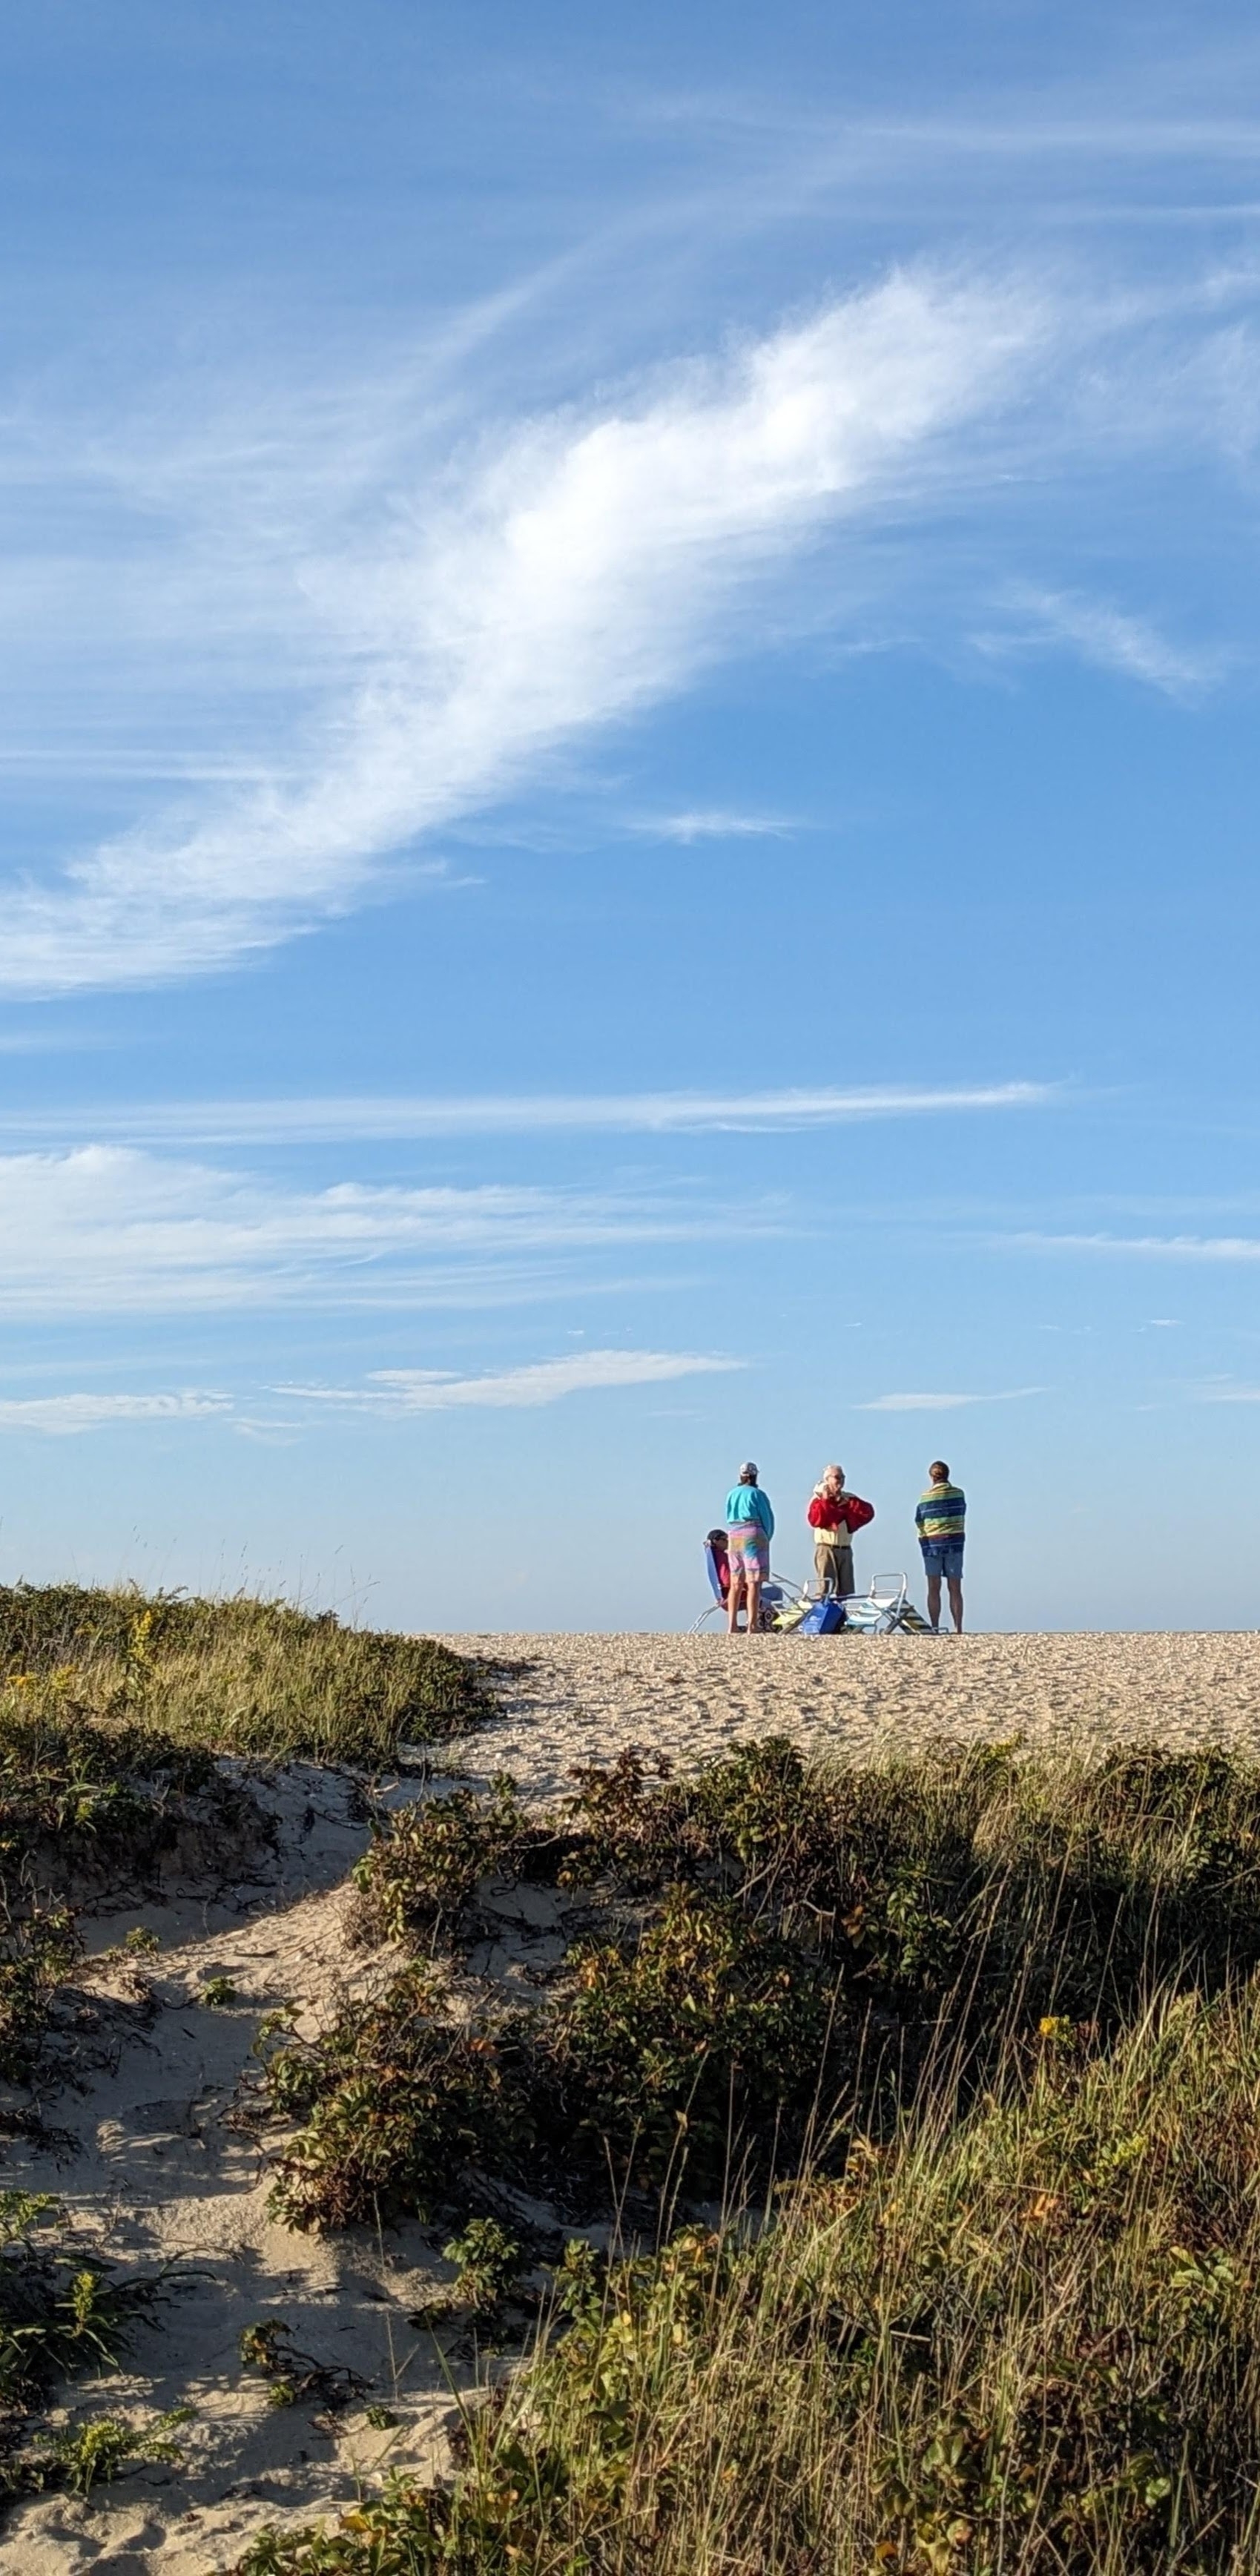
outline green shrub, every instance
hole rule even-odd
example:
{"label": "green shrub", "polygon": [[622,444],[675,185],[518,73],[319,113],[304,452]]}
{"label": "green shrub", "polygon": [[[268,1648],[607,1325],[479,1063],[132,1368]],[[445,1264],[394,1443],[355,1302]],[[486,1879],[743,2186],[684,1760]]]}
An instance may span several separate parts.
{"label": "green shrub", "polygon": [[564,1877],[660,1892],[671,1882],[718,1884],[736,1893],[740,1905],[833,1960],[845,1989],[909,2020],[945,1993],[971,1992],[981,2025],[1017,1984],[1025,2012],[1125,2013],[1139,1987],[1182,1972],[1210,1986],[1260,1963],[1260,1771],[1218,1750],[1183,1756],[1128,1748],[1095,1764],[1021,1756],[1014,1746],[953,1749],[877,1766],[809,1765],[786,1738],[743,1747],[690,1782],[648,1782],[636,1758],[584,1775],[569,1812]]}
{"label": "green shrub", "polygon": [[346,2008],[316,2043],[284,2037],[267,2062],[267,2088],[273,2105],[284,2114],[305,2113],[305,2127],[279,2161],[273,2204],[276,2214],[301,2231],[330,2229],[403,2211],[426,2213],[458,2196],[460,2172],[471,2163],[501,2163],[522,2144],[523,2107],[498,2027],[481,2019],[455,2025],[443,2018],[439,1985],[429,1970],[416,1966],[396,1977],[373,2004]]}
{"label": "green shrub", "polygon": [[[661,2254],[612,2263],[572,2246],[557,2273],[553,2324],[529,2359],[467,2418],[467,2464],[443,2491],[397,2478],[330,2532],[260,2540],[243,2563],[250,2576],[438,2576],[814,2576],[1245,2576],[1260,2546],[1260,1772],[1228,1756],[1126,1751],[1094,1765],[952,1750],[875,1770],[808,1769],[788,1743],[746,1747],[696,1780],[650,1779],[633,1759],[585,1777],[563,1815],[534,1819],[511,1848],[513,1871],[574,1892],[576,1940],[538,2008],[481,2026],[494,2104],[441,2163],[448,2141],[421,2123],[411,2132],[412,2190],[450,2199],[461,2155],[529,2180],[617,2191],[626,2175],[689,2191],[779,2167],[769,2225],[683,2230]],[[336,2044],[371,2096],[384,2033],[349,2014]],[[459,1820],[465,1848],[490,1821],[474,1802]],[[429,2055],[443,2008],[435,1980],[426,1987]],[[827,2166],[808,2161],[836,2096]],[[459,1903],[428,1918],[459,1935]]]}
{"label": "green shrub", "polygon": [[464,1789],[394,1811],[350,1876],[363,1899],[363,1926],[371,1938],[401,1940],[411,1932],[456,1920],[466,1907],[480,1879],[510,1866],[516,1852],[527,1845],[527,1821],[510,1780],[501,1776],[493,1782],[488,1800]]}
{"label": "green shrub", "polygon": [[831,2013],[830,1982],[800,1949],[769,1932],[731,1899],[701,1889],[674,1889],[635,1946],[581,1946],[574,1955],[575,1983],[539,2031],[539,2080],[557,2150],[599,2158],[610,2149],[619,2167],[659,2182],[683,2156],[689,2188],[719,2186],[734,2148],[747,2149],[750,2132],[773,2138],[787,2121],[797,2135],[825,2080],[826,2042]]}
{"label": "green shrub", "polygon": [[[1116,2030],[1169,1978],[1210,1992],[1260,1961],[1260,1778],[1228,1757],[1126,1753],[1093,1767],[1022,1759],[1011,1747],[936,1754],[876,1770],[809,1767],[788,1741],[739,1748],[690,1782],[648,1777],[635,1756],[582,1776],[577,1795],[559,1814],[523,1816],[509,1783],[409,1808],[391,1818],[356,1873],[370,1929],[460,1944],[477,1880],[498,1869],[554,1887],[580,1931],[539,2006],[478,2025],[472,2093],[467,2033],[446,2018],[436,1984],[399,1987],[401,2018],[414,2035],[400,2055],[391,2011],[348,2012],[316,2053],[293,2046],[273,2062],[273,2106],[312,2124],[288,2151],[281,2186],[305,2224],[336,2225],[343,2165],[346,2209],[375,2208],[391,2158],[393,2206],[458,2206],[470,2149],[451,2145],[462,2121],[488,2123],[477,2162],[506,2156],[514,2176],[584,2205],[615,2181],[713,2191],[738,2170],[749,2183],[855,2125],[892,2130],[922,2089],[990,2082],[1013,2034],[1059,2015]],[[511,2165],[514,2141],[528,2143],[528,2164]]]}
{"label": "green shrub", "polygon": [[452,2296],[454,2302],[477,2317],[496,2322],[508,2305],[521,2303],[531,2260],[522,2245],[494,2218],[480,2217],[472,2219],[463,2231],[443,2246],[444,2257],[458,2268]]}

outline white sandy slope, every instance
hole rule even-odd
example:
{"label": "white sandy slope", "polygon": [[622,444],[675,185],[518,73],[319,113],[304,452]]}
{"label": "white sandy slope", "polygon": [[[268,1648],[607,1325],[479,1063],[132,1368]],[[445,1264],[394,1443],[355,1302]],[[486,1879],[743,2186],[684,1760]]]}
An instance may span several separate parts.
{"label": "white sandy slope", "polygon": [[[82,2090],[46,2090],[39,2109],[73,2154],[5,2140],[3,2182],[56,2192],[89,2244],[130,2264],[172,2264],[171,2295],[137,2335],[127,2370],[65,2392],[69,2416],[121,2410],[145,2421],[172,2404],[192,2404],[182,2467],[149,2465],[82,2504],[52,2495],[18,2505],[0,2525],[0,2576],[203,2576],[230,2568],[262,2523],[317,2519],[394,2461],[440,2471],[453,2404],[430,2337],[406,2322],[446,2270],[419,2228],[319,2242],[286,2231],[267,2216],[268,2177],[251,2133],[232,2123],[232,2100],[264,2008],[296,1998],[312,2025],[373,1967],[344,1941],[345,1873],[368,1837],[351,1782],[296,1765],[261,1786],[280,1823],[276,1866],[209,1899],[186,1890],[84,1926],[99,1950],[141,1920],[160,1932],[151,2012],[116,1968],[95,1978],[100,2031],[86,2036]],[[452,1636],[450,1644],[480,1657],[500,1699],[500,1716],[449,1754],[446,1781],[510,1770],[534,1799],[567,1793],[574,1768],[636,1745],[687,1769],[749,1737],[786,1732],[813,1749],[863,1761],[945,1736],[1092,1749],[1128,1739],[1186,1746],[1228,1741],[1260,1758],[1260,1638],[1249,1634],[854,1639],[633,1636]],[[243,2325],[271,2316],[287,2318],[296,2342],[323,2363],[350,2363],[400,2419],[394,2431],[372,2432],[362,2406],[334,2419],[315,2406],[272,2411],[262,2382],[241,2371],[236,2344]],[[243,2001],[223,2012],[196,2000],[209,1973],[228,1975]],[[509,1925],[500,1956],[475,1963],[500,1976],[515,1957]]]}
{"label": "white sandy slope", "polygon": [[[448,2272],[417,2228],[321,2241],[291,2233],[267,2216],[269,2180],[253,2135],[229,2116],[263,2008],[297,1998],[310,2025],[370,1966],[344,1943],[345,1873],[368,1839],[350,1782],[300,1764],[257,1786],[281,1824],[277,1865],[261,1883],[240,1885],[212,1903],[186,1893],[82,1925],[92,1946],[112,1945],[135,1922],[158,1931],[163,1947],[141,1972],[153,2002],[138,2001],[133,1971],[109,1967],[75,1981],[100,2021],[83,2043],[88,2063],[78,2088],[45,2090],[38,2106],[55,2142],[50,2149],[6,2141],[3,2183],[57,2194],[86,2246],[142,2271],[171,2265],[167,2296],[135,2335],[126,2369],[67,2390],[59,2414],[73,2421],[110,2411],[143,2423],[176,2404],[196,2410],[179,2435],[183,2465],[149,2464],[83,2502],[51,2494],[11,2508],[0,2528],[0,2568],[9,2576],[198,2575],[231,2566],[262,2523],[302,2520],[353,2498],[363,2479],[401,2461],[432,2475],[445,2461],[452,2402],[429,2335],[406,2320]],[[373,2383],[364,2403],[337,2417],[313,2403],[281,2411],[269,2406],[265,2382],[241,2369],[237,2339],[247,2323],[283,2317],[296,2343],[323,2364],[348,2364]],[[228,2009],[211,2009],[197,1999],[209,1974],[227,1975],[242,2000]],[[372,2430],[364,2408],[375,2400],[399,2418],[393,2430]]]}

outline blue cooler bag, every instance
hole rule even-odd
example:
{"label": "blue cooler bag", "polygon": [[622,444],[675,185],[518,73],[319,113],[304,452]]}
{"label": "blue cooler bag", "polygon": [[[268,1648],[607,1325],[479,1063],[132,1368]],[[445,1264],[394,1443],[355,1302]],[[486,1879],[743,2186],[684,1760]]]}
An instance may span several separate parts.
{"label": "blue cooler bag", "polygon": [[814,1636],[834,1633],[846,1626],[845,1613],[841,1602],[833,1598],[826,1597],[809,1605],[795,1632],[800,1636]]}

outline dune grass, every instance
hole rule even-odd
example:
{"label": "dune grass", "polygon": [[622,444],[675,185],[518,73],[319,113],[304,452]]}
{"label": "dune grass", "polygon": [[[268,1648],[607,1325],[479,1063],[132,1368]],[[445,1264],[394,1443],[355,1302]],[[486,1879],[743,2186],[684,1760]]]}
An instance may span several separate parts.
{"label": "dune grass", "polygon": [[[690,1784],[646,1781],[632,1762],[587,1779],[565,1813],[518,1823],[501,1795],[480,1847],[472,1815],[430,1851],[415,1817],[375,1865],[390,1929],[411,1922],[412,2014],[375,2005],[287,2067],[306,2126],[289,2147],[281,2187],[318,2195],[365,2157],[388,2099],[394,2174],[409,2141],[411,2203],[458,2195],[458,2117],[475,2083],[487,2105],[475,2152],[511,2180],[608,2194],[658,2248],[606,2264],[579,2238],[555,2269],[551,2315],[523,2362],[468,2412],[466,2460],[446,2489],[392,2483],[334,2530],[260,2539],[240,2564],[252,2576],[822,2576],[1243,2576],[1260,2562],[1260,1773],[1225,1755],[1118,1754],[1094,1766],[1000,1752],[940,1754],[875,1771],[810,1770],[782,1743],[747,1749]],[[477,1934],[477,1849],[490,1864],[572,1892],[594,1913],[536,2011],[478,2025],[442,2018],[440,1958]],[[720,2222],[696,2195],[723,2192]]]}
{"label": "dune grass", "polygon": [[475,2576],[819,2576],[872,2576],[883,2568],[914,2576],[1155,2576],[1251,2570],[1260,2556],[1260,2346],[1255,2125],[1260,2106],[1260,2001],[1252,1988],[1239,1998],[1163,1998],[1108,2052],[1052,2027],[1024,2081],[951,2116],[942,2101],[883,2144],[854,2136],[842,2176],[797,2184],[764,2231],[681,2229],[660,2255],[572,2274],[567,2332],[552,2326],[525,2367],[469,2423],[469,2461],[446,2492],[395,2486],[334,2534],[258,2543],[242,2563],[251,2576],[404,2576],[450,2568]]}
{"label": "dune grass", "polygon": [[464,1731],[486,1713],[484,1696],[471,1665],[435,1641],[343,1626],[332,1613],[312,1614],[281,1602],[238,1596],[220,1600],[141,1594],[137,1589],[19,1585],[0,1588],[0,1760],[6,1720],[33,1713],[53,1726],[66,1714],[90,1727],[143,1724],[176,1746],[267,1758],[382,1766],[394,1760],[401,1743],[426,1744]]}
{"label": "dune grass", "polygon": [[402,1743],[425,1743],[470,1727],[485,1711],[473,1668],[431,1641],[342,1628],[335,1619],[249,1598],[214,1601],[73,1586],[0,1587],[0,2077],[24,2081],[34,2065],[58,1988],[73,1967],[79,1949],[67,1903],[158,1877],[166,1856],[182,1850],[187,1866],[223,1870],[257,1855],[266,1839],[267,1822],[243,1784],[225,1775],[216,1755],[338,1763],[379,1770],[395,1759]]}

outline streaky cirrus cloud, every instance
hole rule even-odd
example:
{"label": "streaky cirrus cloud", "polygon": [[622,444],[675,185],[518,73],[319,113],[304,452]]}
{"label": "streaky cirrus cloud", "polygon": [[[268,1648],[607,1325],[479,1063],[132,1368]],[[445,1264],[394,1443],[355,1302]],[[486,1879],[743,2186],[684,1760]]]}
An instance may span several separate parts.
{"label": "streaky cirrus cloud", "polygon": [[[740,1360],[700,1354],[617,1349],[596,1350],[463,1377],[456,1371],[405,1369],[372,1372],[360,1387],[278,1386],[269,1392],[309,1408],[332,1407],[394,1420],[425,1413],[469,1407],[531,1410],[577,1394],[666,1383],[697,1375],[729,1373],[746,1365]],[[274,1427],[251,1412],[242,1414],[233,1395],[194,1389],[167,1392],[125,1393],[72,1392],[34,1398],[0,1399],[0,1431],[66,1436],[136,1424],[159,1425],[175,1422],[227,1421],[233,1429],[255,1433]],[[302,1426],[289,1417],[281,1427],[290,1433]]]}
{"label": "streaky cirrus cloud", "polygon": [[50,1436],[65,1436],[137,1423],[154,1424],[224,1418],[233,1414],[232,1396],[192,1388],[172,1392],[116,1394],[77,1392],[34,1398],[0,1399],[0,1431],[31,1431]]}
{"label": "streaky cirrus cloud", "polygon": [[0,1312],[9,1316],[335,1305],[339,1308],[499,1302],[571,1286],[577,1265],[636,1247],[716,1241],[776,1231],[781,1219],[765,1206],[726,1207],[658,1194],[486,1184],[467,1188],[338,1183],[316,1191],[271,1184],[253,1175],[111,1145],[95,1145],[68,1152],[0,1156]]}
{"label": "streaky cirrus cloud", "polygon": [[643,835],[687,846],[700,842],[715,840],[788,837],[796,827],[788,817],[718,809],[697,809],[644,820],[635,827]]}
{"label": "streaky cirrus cloud", "polygon": [[575,1393],[674,1381],[694,1375],[727,1373],[747,1365],[743,1361],[715,1356],[635,1350],[595,1349],[585,1352],[496,1372],[462,1376],[456,1372],[399,1369],[372,1372],[361,1387],[347,1389],[294,1385],[281,1385],[273,1391],[282,1397],[367,1412],[398,1415],[468,1407],[526,1408],[547,1405]]}
{"label": "streaky cirrus cloud", "polygon": [[1093,665],[1155,688],[1178,702],[1196,701],[1224,677],[1230,658],[1216,647],[1196,649],[1172,642],[1147,618],[1077,593],[1023,590],[1014,601],[1015,618],[1009,630],[976,637],[979,649],[999,657],[1066,647]]}
{"label": "streaky cirrus cloud", "polygon": [[807,1129],[874,1119],[961,1114],[1044,1106],[1064,1096],[1061,1085],[1018,1080],[958,1087],[881,1086],[801,1088],[732,1094],[692,1092],[478,1096],[335,1096],[260,1100],[165,1102],[0,1112],[0,1134],[15,1138],[66,1136],[206,1144],[396,1139],[578,1131],[658,1134]]}
{"label": "streaky cirrus cloud", "polygon": [[891,1412],[932,1412],[986,1404],[1022,1400],[1043,1394],[1048,1391],[1040,1385],[987,1393],[890,1393],[858,1405],[857,1410]]}
{"label": "streaky cirrus cloud", "polygon": [[34,994],[148,980],[215,968],[360,900],[383,859],[498,798],[562,747],[679,689],[710,659],[743,649],[756,626],[739,608],[830,522],[910,509],[945,477],[975,474],[974,455],[954,452],[961,434],[1018,401],[1053,334],[1051,306],[1024,281],[997,282],[904,272],[718,359],[675,366],[618,408],[574,410],[520,428],[396,502],[375,555],[357,541],[340,561],[302,568],[344,650],[343,687],[261,782],[165,822],[147,823],[71,860],[55,882],[18,884],[8,896],[0,988]]}
{"label": "streaky cirrus cloud", "polygon": [[1122,1237],[1106,1233],[1058,1233],[1023,1231],[1004,1239],[1019,1248],[1204,1263],[1242,1263],[1260,1261],[1260,1239],[1234,1236],[1208,1237],[1191,1235]]}

